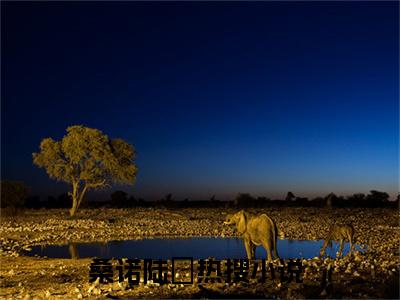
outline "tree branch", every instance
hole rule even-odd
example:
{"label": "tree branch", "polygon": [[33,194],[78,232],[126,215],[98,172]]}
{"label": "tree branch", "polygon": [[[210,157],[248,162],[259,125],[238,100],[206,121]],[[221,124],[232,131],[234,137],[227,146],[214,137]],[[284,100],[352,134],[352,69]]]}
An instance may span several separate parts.
{"label": "tree branch", "polygon": [[102,181],[97,183],[88,183],[85,185],[85,189],[86,187],[89,188],[95,188],[99,187],[106,186],[105,182],[107,181],[105,180]]}
{"label": "tree branch", "polygon": [[80,194],[78,200],[78,204],[77,206],[79,207],[86,192],[88,188],[88,187],[89,186],[85,185]]}

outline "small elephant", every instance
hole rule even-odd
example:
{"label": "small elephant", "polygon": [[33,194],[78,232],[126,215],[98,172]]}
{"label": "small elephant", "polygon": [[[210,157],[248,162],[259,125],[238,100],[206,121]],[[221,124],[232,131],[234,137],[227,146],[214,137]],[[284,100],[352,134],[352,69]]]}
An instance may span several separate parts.
{"label": "small elephant", "polygon": [[242,236],[245,246],[247,255],[249,259],[255,259],[255,251],[257,246],[262,245],[266,250],[269,262],[272,261],[272,249],[274,252],[274,257],[279,258],[277,250],[277,227],[274,221],[268,216],[264,214],[257,216],[252,216],[242,210],[232,215],[227,215],[224,225],[230,225],[235,224],[238,231]]}
{"label": "small elephant", "polygon": [[328,245],[332,246],[332,240],[336,240],[340,241],[340,245],[339,256],[340,258],[342,255],[344,240],[348,240],[350,244],[350,249],[349,253],[350,255],[353,250],[354,234],[354,229],[352,225],[336,225],[336,224],[332,226],[331,227],[327,236],[324,241],[323,245],[320,251],[320,257],[324,257],[325,251]]}

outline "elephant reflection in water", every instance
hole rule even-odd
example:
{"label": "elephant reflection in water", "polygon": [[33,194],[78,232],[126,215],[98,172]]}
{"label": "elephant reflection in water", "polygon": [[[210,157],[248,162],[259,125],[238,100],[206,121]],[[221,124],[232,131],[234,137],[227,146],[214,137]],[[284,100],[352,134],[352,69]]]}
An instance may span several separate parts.
{"label": "elephant reflection in water", "polygon": [[253,216],[241,210],[237,213],[232,215],[228,215],[224,223],[226,225],[236,225],[237,230],[242,237],[244,242],[248,258],[251,259],[255,259],[255,250],[257,246],[261,245],[265,248],[268,257],[268,261],[272,261],[272,250],[274,253],[275,258],[279,258],[277,250],[277,241],[278,231],[275,223],[268,215],[264,214],[257,216]]}
{"label": "elephant reflection in water", "polygon": [[68,246],[69,253],[72,259],[79,259],[79,253],[77,247],[78,246],[74,243],[70,243]]}

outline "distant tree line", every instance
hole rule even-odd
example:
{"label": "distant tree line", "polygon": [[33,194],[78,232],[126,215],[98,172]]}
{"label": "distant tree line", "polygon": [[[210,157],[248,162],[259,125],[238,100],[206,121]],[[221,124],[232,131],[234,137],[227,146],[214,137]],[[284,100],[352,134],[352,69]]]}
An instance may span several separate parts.
{"label": "distant tree line", "polygon": [[[295,196],[292,192],[288,192],[285,200],[275,200],[265,197],[255,197],[248,193],[239,193],[232,201],[222,201],[217,199],[214,195],[207,200],[189,200],[188,198],[180,201],[174,200],[172,194],[168,194],[158,201],[146,201],[141,198],[136,198],[123,191],[118,190],[111,193],[109,200],[105,201],[86,201],[81,207],[92,208],[106,207],[113,208],[154,207],[176,208],[189,207],[214,207],[237,208],[255,208],[278,207],[318,207],[322,208],[347,207],[399,207],[400,193],[397,197],[396,201],[389,201],[389,195],[385,192],[373,190],[368,194],[357,193],[347,197],[337,196],[332,193],[324,197],[318,197],[311,199]],[[1,207],[13,209],[26,208],[32,209],[47,208],[70,208],[73,200],[70,193],[63,193],[57,197],[49,196],[45,199],[35,196],[30,196],[28,187],[23,182],[13,181],[1,181]]]}

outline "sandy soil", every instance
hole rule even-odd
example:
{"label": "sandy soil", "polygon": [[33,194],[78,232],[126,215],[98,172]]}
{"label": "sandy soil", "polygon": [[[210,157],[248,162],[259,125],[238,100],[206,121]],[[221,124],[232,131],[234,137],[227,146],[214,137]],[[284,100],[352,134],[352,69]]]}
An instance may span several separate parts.
{"label": "sandy soil", "polygon": [[[303,283],[282,283],[278,280],[267,280],[263,285],[252,281],[248,284],[206,284],[200,287],[196,284],[188,286],[148,284],[129,289],[122,284],[89,284],[88,280],[90,259],[50,259],[21,256],[22,250],[35,245],[64,244],[68,242],[81,242],[136,239],[149,237],[226,236],[236,236],[233,228],[221,225],[227,214],[237,210],[213,209],[183,209],[175,210],[147,208],[135,209],[111,209],[81,210],[76,218],[68,218],[68,210],[50,210],[28,211],[16,217],[1,217],[0,275],[0,297],[13,299],[18,298],[83,298],[87,297],[108,298],[126,298],[131,297],[150,298],[202,298],[240,297],[251,298],[268,297],[289,298],[398,298],[398,290],[400,263],[399,252],[400,240],[399,211],[392,209],[336,209],[332,211],[313,208],[278,208],[251,210],[252,213],[267,213],[277,222],[280,238],[301,239],[323,239],[327,232],[329,225],[335,220],[339,222],[351,222],[355,228],[357,243],[368,245],[368,251],[339,259],[317,259],[303,260]],[[320,287],[322,270],[328,265],[333,267],[332,283],[324,288]]]}

